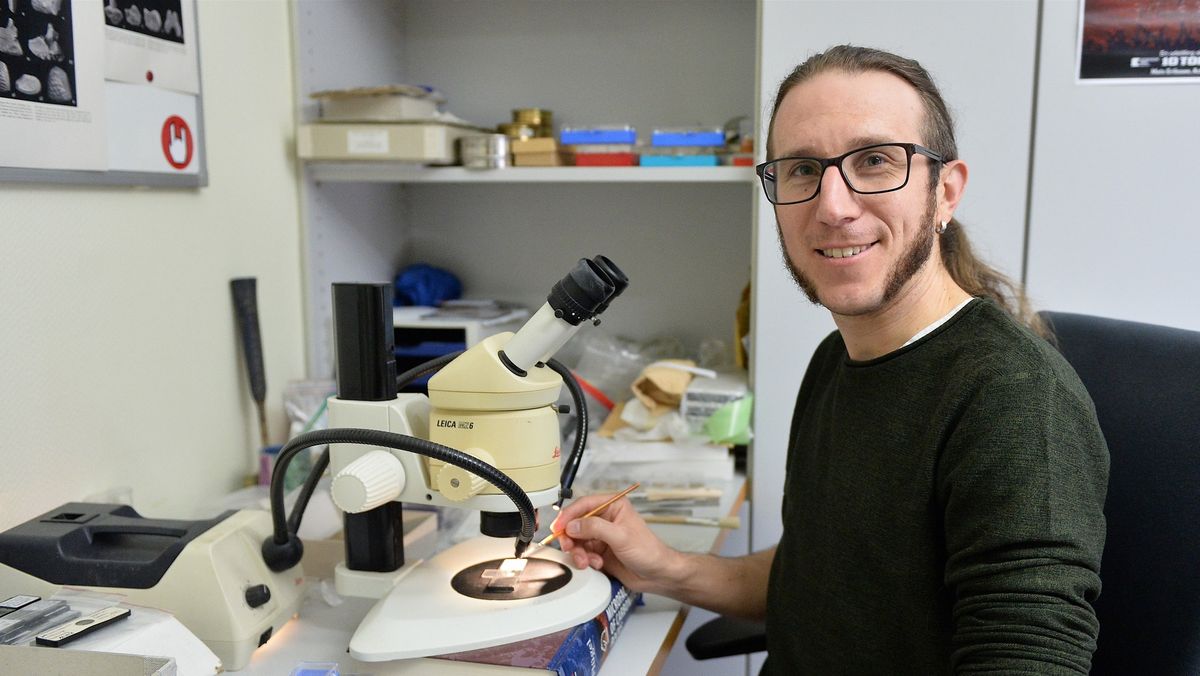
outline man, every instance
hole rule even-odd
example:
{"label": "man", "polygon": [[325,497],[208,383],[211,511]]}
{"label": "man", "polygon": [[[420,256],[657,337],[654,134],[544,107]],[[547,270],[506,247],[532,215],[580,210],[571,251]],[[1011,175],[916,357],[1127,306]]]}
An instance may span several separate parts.
{"label": "man", "polygon": [[1099,628],[1091,603],[1099,593],[1108,457],[1089,396],[1065,361],[1027,326],[1030,312],[1002,275],[975,259],[953,214],[965,190],[968,168],[957,156],[950,115],[928,73],[916,62],[875,50],[841,45],[809,59],[783,81],[777,96],[760,176],[777,218],[780,240],[794,277],[809,298],[830,310],[838,329],[817,348],[801,385],[791,428],[783,506],[783,536],[776,547],[736,559],[684,554],[663,545],[624,499],[594,518],[579,519],[604,496],[578,499],[555,520],[576,565],[599,567],[639,590],[665,595],[724,614],[766,618],[769,656],[763,673],[933,674],[955,672],[1087,673]]}

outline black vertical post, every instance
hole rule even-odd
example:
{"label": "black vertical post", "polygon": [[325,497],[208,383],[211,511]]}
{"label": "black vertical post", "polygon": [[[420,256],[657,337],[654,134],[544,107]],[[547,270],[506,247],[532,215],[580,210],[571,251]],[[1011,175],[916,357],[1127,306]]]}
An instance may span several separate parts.
{"label": "black vertical post", "polygon": [[[333,285],[333,306],[338,394],[338,399],[364,401],[387,401],[395,398],[397,390],[392,307],[392,285],[385,283],[338,283]],[[400,502],[391,502],[361,513],[344,515],[344,530],[347,567],[352,570],[388,572],[398,569],[404,564],[402,511]]]}

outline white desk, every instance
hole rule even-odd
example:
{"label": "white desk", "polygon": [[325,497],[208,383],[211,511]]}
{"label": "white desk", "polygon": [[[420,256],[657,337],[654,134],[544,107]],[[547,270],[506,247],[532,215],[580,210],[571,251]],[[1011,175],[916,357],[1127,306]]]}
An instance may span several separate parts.
{"label": "white desk", "polygon": [[[286,675],[301,662],[337,662],[342,674],[360,673],[381,676],[450,675],[456,673],[456,663],[437,660],[413,660],[378,663],[359,662],[346,654],[346,647],[355,628],[374,603],[375,599],[347,599],[340,606],[332,607],[323,601],[310,598],[303,606],[298,617],[289,622],[267,644],[256,651],[250,662],[239,674]],[[689,608],[664,597],[646,595],[644,606],[636,607],[603,663],[602,672],[615,675],[657,673],[674,644]],[[652,529],[668,543],[682,550],[716,552],[720,550],[726,532],[714,528],[668,524],[651,524]],[[739,477],[724,490],[719,510],[723,514],[735,515],[746,497],[745,479]],[[511,668],[498,667],[498,673],[511,673]]]}

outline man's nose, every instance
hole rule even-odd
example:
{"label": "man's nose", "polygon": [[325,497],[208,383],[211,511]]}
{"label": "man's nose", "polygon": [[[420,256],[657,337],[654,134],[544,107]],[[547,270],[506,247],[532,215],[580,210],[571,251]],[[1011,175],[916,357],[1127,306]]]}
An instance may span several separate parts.
{"label": "man's nose", "polygon": [[849,187],[843,175],[837,166],[831,165],[826,168],[822,176],[819,194],[816,199],[818,203],[817,208],[817,216],[820,221],[827,224],[836,225],[851,220],[859,214],[860,206],[855,194]]}

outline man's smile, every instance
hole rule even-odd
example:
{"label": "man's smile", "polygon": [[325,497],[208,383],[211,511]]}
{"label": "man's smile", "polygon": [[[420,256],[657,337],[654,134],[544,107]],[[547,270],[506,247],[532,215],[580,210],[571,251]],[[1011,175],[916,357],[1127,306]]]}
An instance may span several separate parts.
{"label": "man's smile", "polygon": [[826,258],[850,258],[858,255],[873,247],[878,242],[873,242],[863,245],[856,245],[841,247],[832,247],[815,249],[818,253]]}

